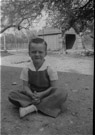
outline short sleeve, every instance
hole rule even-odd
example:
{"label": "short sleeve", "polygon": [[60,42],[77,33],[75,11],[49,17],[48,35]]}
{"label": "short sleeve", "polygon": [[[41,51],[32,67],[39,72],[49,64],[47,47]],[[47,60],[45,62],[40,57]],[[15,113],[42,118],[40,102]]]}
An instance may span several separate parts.
{"label": "short sleeve", "polygon": [[20,79],[26,81],[28,81],[28,68],[23,68],[21,72]]}
{"label": "short sleeve", "polygon": [[51,81],[58,80],[58,75],[56,70],[51,67],[48,67],[48,74]]}

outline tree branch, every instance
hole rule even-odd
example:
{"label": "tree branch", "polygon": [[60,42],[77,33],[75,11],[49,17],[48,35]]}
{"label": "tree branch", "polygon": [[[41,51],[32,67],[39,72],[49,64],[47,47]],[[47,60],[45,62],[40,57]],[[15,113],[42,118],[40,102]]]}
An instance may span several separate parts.
{"label": "tree branch", "polygon": [[0,28],[0,33],[2,33],[8,29],[13,27],[17,28],[17,25],[10,25],[6,27],[1,30]]}
{"label": "tree branch", "polygon": [[89,0],[85,5],[79,8],[80,9],[84,9],[82,8],[88,7],[86,6],[90,4],[89,3],[93,0]]}

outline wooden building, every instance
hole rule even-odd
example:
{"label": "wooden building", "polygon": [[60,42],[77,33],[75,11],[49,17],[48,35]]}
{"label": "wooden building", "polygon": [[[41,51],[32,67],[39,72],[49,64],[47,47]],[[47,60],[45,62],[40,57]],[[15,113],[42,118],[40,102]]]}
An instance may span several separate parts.
{"label": "wooden building", "polygon": [[50,51],[54,50],[52,51],[57,50],[63,49],[62,48],[62,42],[61,31],[59,29],[47,28],[48,29],[44,29],[38,32],[38,36],[42,38],[47,42],[48,46],[48,50],[52,50]]}
{"label": "wooden building", "polygon": [[82,40],[80,35],[77,34],[73,28],[69,29],[69,30],[65,32],[65,38],[66,50],[69,49],[82,49],[83,48],[82,44]]}
{"label": "wooden building", "polygon": [[[81,36],[77,34],[73,28],[72,28],[69,30],[65,32],[64,37],[66,39],[62,39],[62,34],[60,30],[59,29],[47,28],[48,29],[44,29],[40,31],[39,30],[38,37],[39,35],[42,39],[43,37],[46,42],[47,42],[48,46],[48,50],[61,50],[63,48],[64,51],[68,49],[79,49],[83,48],[82,43]],[[65,40],[65,43],[64,41],[62,45],[62,40]]]}

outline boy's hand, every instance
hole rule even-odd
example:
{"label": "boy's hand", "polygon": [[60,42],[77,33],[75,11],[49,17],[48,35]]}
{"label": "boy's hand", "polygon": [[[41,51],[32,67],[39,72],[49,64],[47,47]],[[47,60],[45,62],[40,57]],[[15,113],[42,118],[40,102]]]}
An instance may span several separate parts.
{"label": "boy's hand", "polygon": [[34,92],[33,95],[32,99],[33,97],[33,99],[36,103],[40,103],[40,96],[36,93],[38,92]]}
{"label": "boy's hand", "polygon": [[35,90],[34,94],[35,98],[40,99],[42,98],[42,94],[40,92],[36,92]]}

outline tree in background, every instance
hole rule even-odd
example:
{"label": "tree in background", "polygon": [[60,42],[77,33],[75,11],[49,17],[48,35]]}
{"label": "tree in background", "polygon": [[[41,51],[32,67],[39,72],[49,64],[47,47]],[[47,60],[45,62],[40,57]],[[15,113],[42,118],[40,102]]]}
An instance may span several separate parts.
{"label": "tree in background", "polygon": [[76,31],[78,33],[86,28],[88,22],[92,22],[94,18],[94,9],[93,4],[94,6],[94,1],[92,0],[2,0],[1,3],[1,33],[5,31],[7,29],[11,27],[14,27],[21,31],[22,28],[26,28],[26,29],[32,26],[33,21],[39,16],[41,16],[42,9],[43,10],[45,10],[48,14],[48,19],[49,23],[55,27],[60,28],[62,31],[63,32],[71,27],[73,27]]}
{"label": "tree in background", "polygon": [[49,25],[51,25],[58,28],[62,30],[63,33],[67,30],[71,28],[72,27],[74,28],[77,33],[81,32],[87,28],[88,26],[89,21],[90,23],[93,22],[94,18],[94,1],[92,0],[51,0],[47,1],[49,0],[44,0],[46,3],[47,10],[46,11],[48,12],[49,16],[47,19],[48,20],[47,23]]}
{"label": "tree in background", "polygon": [[[17,30],[21,31],[19,30],[25,29],[26,31],[26,36],[28,40],[27,31],[28,29],[28,32],[31,27],[32,27],[32,23],[36,18],[40,17],[39,18],[41,17],[41,12],[43,8],[43,3],[42,5],[41,0],[2,0],[1,3],[1,9],[0,7],[1,11],[1,20],[0,33],[3,33],[3,31],[5,36],[5,32],[7,29],[12,28],[16,30]],[[7,48],[6,41],[6,35],[4,39],[4,47],[5,53]],[[16,37],[15,41],[17,39]]]}
{"label": "tree in background", "polygon": [[[51,26],[51,25],[56,28],[59,28],[61,30],[63,39],[63,51],[64,49],[64,44],[66,44],[65,41],[65,34],[64,34],[67,29],[68,31],[71,27],[74,28],[74,29],[77,34],[84,33],[88,29],[93,33],[94,27],[94,22],[93,24],[94,16],[94,1],[92,0],[51,0],[47,1],[49,0],[44,0],[46,3],[46,12],[48,12],[47,25],[47,26]],[[93,36],[95,34],[90,34]],[[84,47],[84,44],[83,45]]]}
{"label": "tree in background", "polygon": [[48,14],[48,17],[46,21],[47,22],[47,26],[52,26],[58,28],[62,31],[62,36],[64,36],[64,32],[72,27],[73,27],[78,34],[81,32],[84,32],[87,28],[91,28],[89,24],[93,25],[94,15],[94,9],[93,4],[94,6],[94,0],[2,0],[1,3],[1,33],[2,33],[9,28],[14,27],[18,29],[18,30],[27,29],[31,30],[30,29],[32,26],[34,20],[37,19],[38,19],[39,22],[39,19],[43,10]]}
{"label": "tree in background", "polygon": [[41,0],[2,0],[1,3],[1,30],[0,32],[2,33],[9,28],[14,27],[18,29],[19,30],[21,30],[23,28],[27,29],[32,26],[32,24],[33,20],[34,20],[39,16],[41,16],[41,12],[43,8],[43,3],[42,5]]}

